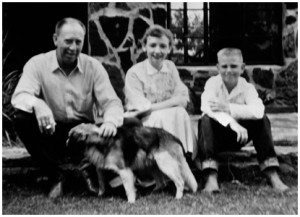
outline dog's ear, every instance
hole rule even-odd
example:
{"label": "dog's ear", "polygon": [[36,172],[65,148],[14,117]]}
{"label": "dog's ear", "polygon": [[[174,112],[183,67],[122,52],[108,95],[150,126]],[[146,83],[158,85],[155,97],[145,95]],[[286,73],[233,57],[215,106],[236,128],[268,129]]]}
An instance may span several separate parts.
{"label": "dog's ear", "polygon": [[106,145],[107,141],[107,139],[101,136],[98,133],[92,132],[91,133],[87,135],[85,139],[85,144],[88,146],[86,147],[96,146],[94,147],[102,146]]}
{"label": "dog's ear", "polygon": [[89,148],[93,146],[97,147],[100,151],[102,146],[106,146],[108,143],[108,139],[103,137],[99,135],[99,129],[96,125],[92,124],[81,124],[71,129],[69,133],[68,145],[73,144],[82,144],[80,145],[86,148]]}
{"label": "dog's ear", "polygon": [[92,124],[80,124],[73,128],[69,131],[69,140],[70,138],[75,142],[84,142],[92,135],[94,137],[98,135],[98,127]]}
{"label": "dog's ear", "polygon": [[87,124],[84,123],[80,124],[72,128],[69,132],[69,137],[72,134],[87,135],[92,133],[93,132],[98,132],[98,127],[96,125],[92,124]]}
{"label": "dog's ear", "polygon": [[69,137],[67,141],[67,147],[70,153],[72,159],[78,160],[82,159],[86,154],[86,151],[90,149],[91,148],[95,148],[100,150],[101,152],[101,147],[104,146],[106,139],[100,136],[97,126],[92,124],[80,124],[70,130],[69,135]]}

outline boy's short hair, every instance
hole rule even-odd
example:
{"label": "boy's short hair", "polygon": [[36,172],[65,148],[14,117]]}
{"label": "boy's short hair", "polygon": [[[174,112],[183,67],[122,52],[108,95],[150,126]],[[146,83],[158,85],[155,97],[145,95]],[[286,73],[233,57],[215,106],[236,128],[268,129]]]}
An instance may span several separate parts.
{"label": "boy's short hair", "polygon": [[217,54],[218,60],[219,62],[219,59],[223,56],[236,56],[240,57],[242,63],[243,61],[243,56],[241,50],[237,48],[224,48],[220,50],[219,50]]}
{"label": "boy's short hair", "polygon": [[166,29],[159,25],[155,24],[156,25],[152,25],[148,28],[143,37],[142,40],[143,45],[146,45],[148,36],[157,37],[159,38],[163,36],[164,34],[169,40],[169,46],[172,47],[173,45],[173,35],[170,30]]}
{"label": "boy's short hair", "polygon": [[64,18],[58,21],[55,27],[55,32],[58,36],[59,34],[61,29],[65,24],[74,23],[78,23],[83,29],[85,34],[86,32],[86,28],[84,24],[79,20],[75,18],[69,17],[65,17],[67,18]]}

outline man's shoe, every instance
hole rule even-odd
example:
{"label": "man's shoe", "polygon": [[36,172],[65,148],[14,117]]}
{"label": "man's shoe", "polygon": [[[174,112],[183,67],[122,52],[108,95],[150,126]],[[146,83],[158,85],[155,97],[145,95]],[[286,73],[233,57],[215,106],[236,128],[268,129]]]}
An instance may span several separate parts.
{"label": "man's shoe", "polygon": [[83,179],[84,179],[86,186],[89,192],[93,193],[94,194],[98,194],[99,190],[100,189],[96,186],[95,185],[92,179],[89,174],[86,170],[82,170]]}
{"label": "man's shoe", "polygon": [[60,181],[54,185],[50,191],[48,196],[50,197],[48,198],[55,199],[63,195],[63,183],[64,182]]}

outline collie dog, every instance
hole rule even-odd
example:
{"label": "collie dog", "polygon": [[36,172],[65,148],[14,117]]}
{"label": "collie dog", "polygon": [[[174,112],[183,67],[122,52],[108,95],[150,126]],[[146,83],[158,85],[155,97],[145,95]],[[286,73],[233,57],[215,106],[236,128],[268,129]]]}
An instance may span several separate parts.
{"label": "collie dog", "polygon": [[162,129],[158,128],[144,127],[140,124],[136,124],[136,122],[131,123],[127,121],[123,126],[118,128],[116,136],[108,138],[101,137],[98,132],[99,127],[94,124],[81,124],[70,130],[67,145],[73,157],[81,159],[86,159],[96,167],[99,185],[99,195],[102,195],[105,191],[104,179],[102,170],[112,170],[120,176],[127,196],[128,202],[134,203],[136,199],[135,179],[138,172],[147,170],[147,174],[151,174],[156,183],[156,189],[162,189],[165,185],[164,177],[168,177],[176,185],[176,199],[182,198],[185,187],[193,192],[197,192],[197,183],[186,160],[182,144],[179,139]]}

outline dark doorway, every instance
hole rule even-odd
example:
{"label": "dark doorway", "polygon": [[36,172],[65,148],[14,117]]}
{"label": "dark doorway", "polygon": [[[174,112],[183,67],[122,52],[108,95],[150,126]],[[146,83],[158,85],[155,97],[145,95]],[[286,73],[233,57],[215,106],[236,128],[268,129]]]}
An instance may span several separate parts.
{"label": "dark doorway", "polygon": [[[80,19],[83,23],[87,24],[88,14],[88,3],[30,3],[2,3],[3,40],[3,59],[9,54],[6,64],[18,70],[22,70],[22,68],[29,58],[40,53],[47,52],[55,48],[53,43],[52,36],[54,32],[56,22],[65,17],[72,17]],[[86,38],[83,50],[84,54],[88,52],[87,38]]]}

